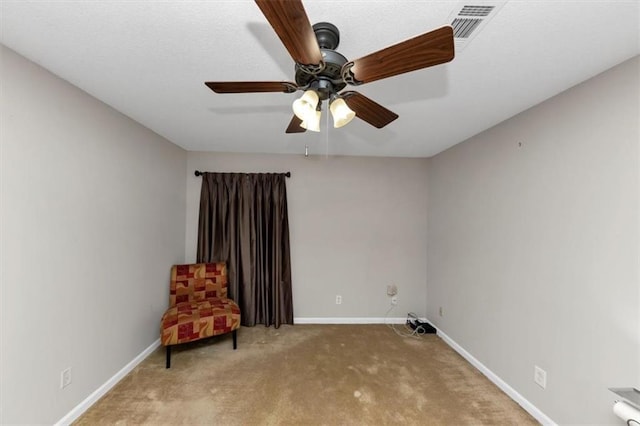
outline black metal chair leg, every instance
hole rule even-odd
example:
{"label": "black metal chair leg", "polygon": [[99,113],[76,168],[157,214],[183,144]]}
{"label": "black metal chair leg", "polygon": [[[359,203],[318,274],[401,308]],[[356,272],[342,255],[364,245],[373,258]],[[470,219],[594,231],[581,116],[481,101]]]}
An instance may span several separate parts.
{"label": "black metal chair leg", "polygon": [[233,330],[232,334],[233,336],[233,349],[236,350],[237,346],[237,330]]}
{"label": "black metal chair leg", "polygon": [[166,368],[168,369],[170,368],[171,354],[171,346],[167,345],[169,346],[166,346]]}

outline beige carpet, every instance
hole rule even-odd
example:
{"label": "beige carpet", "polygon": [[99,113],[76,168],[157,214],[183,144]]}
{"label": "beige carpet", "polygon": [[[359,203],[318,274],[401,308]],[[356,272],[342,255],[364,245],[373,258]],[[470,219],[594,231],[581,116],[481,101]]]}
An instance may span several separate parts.
{"label": "beige carpet", "polygon": [[386,325],[295,325],[277,329],[260,326],[240,329],[238,333],[238,349],[233,352],[231,336],[227,335],[186,345],[174,346],[171,369],[165,369],[164,348],[159,348],[75,422],[79,425],[109,424],[258,425],[502,425],[538,424],[533,418],[434,334],[417,339],[400,337]]}

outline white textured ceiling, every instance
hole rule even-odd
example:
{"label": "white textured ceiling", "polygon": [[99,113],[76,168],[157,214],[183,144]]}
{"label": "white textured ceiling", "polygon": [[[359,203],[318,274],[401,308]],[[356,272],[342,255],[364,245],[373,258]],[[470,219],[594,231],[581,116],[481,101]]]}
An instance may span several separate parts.
{"label": "white textured ceiling", "polygon": [[[338,130],[323,120],[322,133],[284,134],[292,115],[291,103],[300,93],[216,94],[204,86],[204,81],[266,80],[293,81],[293,61],[253,1],[1,1],[0,42],[187,150],[274,153],[302,153],[306,144],[316,154],[428,157],[462,141],[534,105],[640,53],[640,3],[636,1],[527,1],[509,0],[450,63],[362,85],[354,89],[400,115],[400,119],[379,130],[358,119]],[[451,22],[452,12],[464,4],[484,4],[488,1],[332,1],[306,0],[304,4],[311,23],[328,21],[340,28],[341,40],[337,50],[351,60]]]}

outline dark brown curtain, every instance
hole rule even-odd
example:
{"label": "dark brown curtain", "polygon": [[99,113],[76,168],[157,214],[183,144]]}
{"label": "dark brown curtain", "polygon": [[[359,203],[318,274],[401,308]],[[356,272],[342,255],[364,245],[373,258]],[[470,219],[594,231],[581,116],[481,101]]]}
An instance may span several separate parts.
{"label": "dark brown curtain", "polygon": [[202,181],[198,233],[197,262],[227,261],[229,277],[229,296],[239,304],[241,311],[242,325],[251,326],[258,324],[270,325],[293,324],[289,234],[285,174],[207,173],[202,173]]}

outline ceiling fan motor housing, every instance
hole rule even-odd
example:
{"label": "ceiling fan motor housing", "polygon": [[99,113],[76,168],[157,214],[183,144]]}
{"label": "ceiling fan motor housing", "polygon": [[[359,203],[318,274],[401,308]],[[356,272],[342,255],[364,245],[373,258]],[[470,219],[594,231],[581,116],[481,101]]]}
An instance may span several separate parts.
{"label": "ceiling fan motor housing", "polygon": [[340,36],[338,28],[334,25],[330,23],[326,22],[317,23],[312,27],[314,32],[320,48],[323,49],[335,50],[339,44]]}
{"label": "ceiling fan motor housing", "polygon": [[340,38],[339,31],[335,25],[325,22],[321,22],[313,25],[313,27],[323,59],[325,66],[319,73],[313,74],[308,72],[306,68],[297,63],[295,67],[295,80],[299,87],[308,87],[317,91],[319,96],[320,100],[324,100],[329,99],[331,95],[338,92],[343,89],[346,85],[341,76],[341,72],[343,65],[349,61],[341,54],[334,50],[338,46]]}

